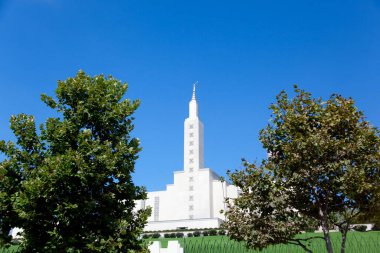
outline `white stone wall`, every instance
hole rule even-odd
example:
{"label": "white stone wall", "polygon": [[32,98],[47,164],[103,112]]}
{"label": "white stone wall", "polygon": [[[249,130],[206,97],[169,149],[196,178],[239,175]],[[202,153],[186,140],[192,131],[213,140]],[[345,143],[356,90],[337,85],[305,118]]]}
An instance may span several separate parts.
{"label": "white stone wall", "polygon": [[225,219],[225,218],[224,214],[220,212],[221,210],[225,211],[226,207],[225,200],[227,198],[236,198],[238,195],[238,188],[233,185],[229,185],[229,184],[225,182],[221,182],[218,177],[218,180],[213,180],[212,184],[213,186],[213,202],[214,208],[213,217],[219,218],[223,220]]}
{"label": "white stone wall", "polygon": [[146,231],[158,231],[171,230],[175,230],[181,227],[185,227],[189,229],[211,228],[219,228],[223,220],[216,218],[212,219],[204,219],[182,220],[171,220],[155,222],[149,222],[145,228],[143,229]]}
{"label": "white stone wall", "polygon": [[[192,173],[193,181],[193,190],[189,191],[187,183],[190,173],[182,171],[174,173],[174,183],[167,186],[166,191],[148,192],[148,199],[145,201],[145,208],[149,205],[152,209],[152,215],[148,218],[149,223],[145,230],[150,231],[171,229],[175,229],[179,227],[198,228],[214,228],[219,227],[221,220],[224,220],[224,214],[220,214],[220,210],[224,210],[225,206],[224,201],[226,197],[233,198],[237,197],[237,188],[224,182],[219,181],[219,176],[210,169],[199,169],[196,173]],[[157,199],[159,199],[159,205],[157,211]],[[139,208],[144,205],[139,204]]]}

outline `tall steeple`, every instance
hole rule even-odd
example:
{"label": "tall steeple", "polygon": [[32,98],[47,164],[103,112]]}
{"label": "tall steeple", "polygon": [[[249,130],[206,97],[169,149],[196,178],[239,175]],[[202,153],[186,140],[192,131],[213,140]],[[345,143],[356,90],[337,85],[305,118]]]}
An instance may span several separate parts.
{"label": "tall steeple", "polygon": [[196,98],[196,84],[199,82],[195,82],[193,85],[193,89],[192,98],[189,104],[189,118],[198,118],[198,106]]}
{"label": "tall steeple", "polygon": [[198,82],[198,81],[193,84],[193,89],[192,100],[196,100],[196,85]]}
{"label": "tall steeple", "polygon": [[198,104],[196,98],[196,86],[197,82],[193,84],[193,90],[192,97],[189,103],[189,117],[185,120],[184,125],[184,170],[190,173],[195,172],[200,169],[204,167],[204,153],[203,130],[203,125],[199,118],[198,111]]}

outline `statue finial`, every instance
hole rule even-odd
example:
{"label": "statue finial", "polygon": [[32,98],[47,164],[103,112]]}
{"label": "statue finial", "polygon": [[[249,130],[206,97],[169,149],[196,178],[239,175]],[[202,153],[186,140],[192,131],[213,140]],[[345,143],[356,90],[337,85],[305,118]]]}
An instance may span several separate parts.
{"label": "statue finial", "polygon": [[192,100],[196,100],[196,85],[198,82],[197,80],[194,84],[193,82],[193,89]]}

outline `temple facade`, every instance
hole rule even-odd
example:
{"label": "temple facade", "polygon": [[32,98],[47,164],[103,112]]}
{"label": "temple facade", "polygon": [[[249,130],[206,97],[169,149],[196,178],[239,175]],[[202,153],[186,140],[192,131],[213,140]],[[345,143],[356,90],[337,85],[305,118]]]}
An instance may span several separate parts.
{"label": "temple facade", "polygon": [[189,116],[184,123],[184,161],[183,170],[174,172],[174,180],[173,184],[168,184],[165,190],[149,192],[147,200],[141,200],[136,203],[136,208],[144,208],[148,206],[152,207],[152,213],[145,228],[146,231],[170,230],[181,228],[218,228],[224,219],[224,215],[219,212],[226,208],[224,202],[226,197],[235,198],[238,196],[238,189],[234,186],[222,181],[219,176],[209,168],[204,168],[204,129],[198,113],[198,104],[196,98],[195,86],[194,84],[192,97],[189,103]]}

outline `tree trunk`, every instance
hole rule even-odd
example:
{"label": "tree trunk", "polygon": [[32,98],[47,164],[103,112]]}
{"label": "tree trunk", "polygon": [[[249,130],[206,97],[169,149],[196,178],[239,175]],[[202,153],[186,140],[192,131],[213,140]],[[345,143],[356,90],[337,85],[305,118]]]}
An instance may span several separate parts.
{"label": "tree trunk", "polygon": [[325,212],[320,208],[319,212],[320,216],[320,220],[322,229],[323,230],[324,238],[326,246],[327,252],[329,253],[333,253],[333,250],[331,241],[329,233],[329,229],[328,224],[326,212]]}
{"label": "tree trunk", "polygon": [[345,245],[347,237],[348,227],[349,229],[349,224],[345,225],[347,226],[342,226],[341,232],[342,234],[341,249],[341,253],[345,253]]}

